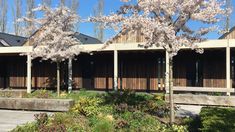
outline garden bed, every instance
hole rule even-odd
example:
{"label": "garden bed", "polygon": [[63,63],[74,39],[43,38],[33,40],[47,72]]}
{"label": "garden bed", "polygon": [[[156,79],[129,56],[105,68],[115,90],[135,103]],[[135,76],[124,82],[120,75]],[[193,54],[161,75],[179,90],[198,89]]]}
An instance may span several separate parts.
{"label": "garden bed", "polygon": [[6,109],[23,110],[29,110],[46,111],[68,111],[74,104],[74,100],[70,99],[49,99],[31,98],[10,98],[0,97],[0,108],[2,109]]}
{"label": "garden bed", "polygon": [[[179,124],[172,126],[168,124],[169,106],[163,99],[164,95],[136,93],[132,91],[115,92],[107,93],[87,92],[89,91],[80,90],[79,92],[75,93],[68,94],[64,94],[64,98],[70,98],[75,100],[75,104],[73,108],[68,112],[64,112],[56,113],[49,117],[45,112],[35,116],[35,121],[28,123],[23,126],[19,126],[13,130],[13,132],[32,131],[38,132],[43,131],[94,131],[98,132],[119,131],[172,131],[179,132],[186,131],[186,127],[180,125],[181,120],[179,118]],[[41,93],[36,95],[42,95]]]}

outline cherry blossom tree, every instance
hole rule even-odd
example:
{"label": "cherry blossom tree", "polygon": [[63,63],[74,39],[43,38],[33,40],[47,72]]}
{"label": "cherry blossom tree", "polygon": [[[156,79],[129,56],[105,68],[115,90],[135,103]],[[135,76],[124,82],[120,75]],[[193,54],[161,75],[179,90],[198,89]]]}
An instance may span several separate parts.
{"label": "cherry blossom tree", "polygon": [[77,14],[66,7],[62,5],[57,8],[52,9],[52,8],[46,6],[46,5],[42,5],[38,7],[33,9],[34,12],[39,11],[43,12],[43,17],[41,18],[30,18],[24,17],[19,21],[28,21],[34,23],[37,27],[38,30],[32,35],[29,38],[29,45],[33,45],[33,51],[31,54],[32,58],[40,58],[43,60],[50,60],[57,63],[57,90],[58,96],[60,93],[60,63],[66,60],[74,58],[77,55],[81,52],[86,52],[86,51],[78,46],[82,43],[79,40],[74,37],[74,33],[73,30],[76,23],[78,22],[79,18]]}
{"label": "cherry blossom tree", "polygon": [[[192,49],[196,49],[196,51],[202,53],[203,51],[202,49],[198,49],[196,43],[198,43],[206,40],[205,35],[213,31],[218,30],[218,28],[215,24],[224,19],[225,15],[230,11],[224,6],[226,1],[220,0],[136,0],[120,0],[124,2],[124,4],[117,13],[112,13],[111,15],[99,17],[90,17],[88,21],[104,23],[107,28],[113,28],[118,31],[120,36],[129,32],[133,32],[137,30],[141,31],[141,33],[145,38],[145,42],[142,46],[145,48],[153,47],[151,46],[163,47],[169,55],[169,63],[170,67],[168,75],[169,74],[169,87],[170,95],[169,93],[170,107],[171,108],[170,115],[170,123],[174,122],[173,92],[173,57],[177,54],[181,47],[188,47]],[[197,28],[189,25],[193,22],[200,23],[201,27]],[[104,48],[110,44],[113,39],[109,39],[105,44]]]}

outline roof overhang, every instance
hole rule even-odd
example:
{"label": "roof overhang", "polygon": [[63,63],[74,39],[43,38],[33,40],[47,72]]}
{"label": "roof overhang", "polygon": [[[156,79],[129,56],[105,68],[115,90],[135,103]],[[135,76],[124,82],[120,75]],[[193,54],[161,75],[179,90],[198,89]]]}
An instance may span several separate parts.
{"label": "roof overhang", "polygon": [[33,47],[31,46],[17,46],[13,47],[0,47],[0,54],[3,53],[28,53],[33,51]]}
{"label": "roof overhang", "polygon": [[[114,44],[110,44],[109,46],[102,50],[103,51],[111,51],[116,50],[120,51],[137,50],[163,50],[163,48],[162,47],[158,47],[154,46],[147,48],[147,49],[140,46],[141,43],[112,43]],[[228,46],[232,48],[233,47],[235,47],[235,39],[231,39],[230,38],[229,43],[227,39],[223,39],[219,40],[210,40],[200,43],[196,44],[198,45],[198,48],[209,49],[222,48],[226,48]],[[100,48],[104,45],[100,44],[90,44],[88,45],[83,45],[79,46],[85,48],[83,49],[88,49],[92,51],[96,51],[98,49],[102,49]],[[190,47],[181,47],[181,49],[190,49]]]}
{"label": "roof overhang", "polygon": [[[100,50],[103,46],[103,44],[93,44],[79,45],[79,47],[85,49],[89,51],[112,51],[116,50],[121,51],[129,51],[134,50],[132,51],[143,50],[163,50],[163,48],[154,46],[146,49],[142,47],[138,46],[142,43],[114,43],[110,45],[104,49]],[[198,45],[198,48],[209,49],[221,48],[225,48],[228,46],[232,48],[235,47],[235,39],[230,39],[229,41],[226,39],[223,39],[219,40],[210,40],[200,43],[196,44]],[[34,51],[32,46],[20,46],[18,47],[0,47],[0,54],[3,53],[25,53]],[[183,47],[180,49],[190,49],[190,47]]]}

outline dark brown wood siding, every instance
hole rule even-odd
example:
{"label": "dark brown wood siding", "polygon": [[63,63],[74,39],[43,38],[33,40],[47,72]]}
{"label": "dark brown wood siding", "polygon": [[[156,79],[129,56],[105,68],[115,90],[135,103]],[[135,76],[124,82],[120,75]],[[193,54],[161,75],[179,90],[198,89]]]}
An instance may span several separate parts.
{"label": "dark brown wood siding", "polygon": [[[190,86],[213,87],[226,87],[226,76],[225,49],[212,49],[210,50],[205,50],[204,54],[198,54],[191,50],[181,51],[174,59],[174,86]],[[118,71],[119,71],[118,85],[120,89],[132,89],[142,91],[153,91],[164,90],[165,64],[165,53],[162,51],[119,51]],[[100,90],[108,90],[113,88],[113,52],[99,52],[92,55],[84,54],[79,55],[76,60],[73,61],[73,79],[74,89],[82,88]],[[1,67],[0,74],[0,88],[26,88],[27,72],[26,56],[21,56],[17,55],[15,56],[0,56]],[[32,70],[32,88],[51,88],[55,89],[56,85],[56,64],[48,61],[39,62],[37,59],[33,61]],[[62,88],[67,88],[67,63],[61,63],[61,84]],[[235,68],[234,62],[232,62],[231,72],[235,73],[234,66]],[[233,61],[235,57],[234,48],[231,51]],[[196,73],[196,68],[200,69],[200,72]],[[234,76],[232,76],[234,87]]]}
{"label": "dark brown wood siding", "polygon": [[164,52],[119,52],[119,82],[120,88],[125,89],[130,89],[142,91],[154,91],[163,90],[164,88],[164,75],[165,67]]}
{"label": "dark brown wood siding", "polygon": [[231,60],[232,58],[231,63],[231,75],[232,83],[232,87],[235,88],[235,48],[231,48]]}
{"label": "dark brown wood siding", "polygon": [[226,54],[225,49],[223,50],[217,50],[209,52],[209,51],[204,53],[204,67],[203,71],[204,73],[203,86],[206,87],[226,87]]}
{"label": "dark brown wood siding", "polygon": [[36,88],[34,89],[41,88],[55,88],[56,86],[56,64],[49,61],[41,61],[38,59],[32,61],[32,88]]}
{"label": "dark brown wood siding", "polygon": [[112,89],[113,85],[113,53],[95,53],[94,55],[84,54],[79,55],[75,61],[73,61],[73,73],[74,87],[77,88],[95,89],[100,90],[105,90]]}
{"label": "dark brown wood siding", "polygon": [[[136,90],[143,91],[150,90],[148,91],[164,90],[164,75],[165,67],[164,52],[119,52],[119,63],[118,68],[119,72],[118,85],[119,89],[131,89]],[[73,75],[75,88],[81,88],[101,90],[109,90],[113,88],[113,53],[96,53],[93,55],[79,55],[76,61],[73,62]]]}
{"label": "dark brown wood siding", "polygon": [[[3,84],[4,88],[26,88],[26,77],[27,71],[26,57],[22,56],[1,56],[0,58],[4,59],[3,60],[2,67],[4,67],[1,72],[5,74],[4,76],[5,78],[5,84]],[[3,71],[4,69],[5,71]]]}
{"label": "dark brown wood siding", "polygon": [[[174,58],[174,85],[177,86],[193,86],[214,87],[218,87],[225,88],[226,86],[226,62],[225,49],[214,49],[210,50],[204,50],[204,53],[202,54],[195,53],[195,51],[182,51],[175,57]],[[200,71],[196,71],[196,64],[198,61],[198,66]],[[197,79],[199,84],[196,84],[196,77]]]}
{"label": "dark brown wood siding", "polygon": [[[27,85],[27,57],[25,56],[13,55],[15,56],[8,55],[10,56],[0,56],[1,65],[0,66],[1,67],[0,74],[0,84],[1,88],[9,88],[26,89]],[[42,88],[55,88],[55,84],[56,70],[56,65],[47,61],[45,61],[39,62],[39,59],[37,59],[32,61],[32,87],[33,89]]]}
{"label": "dark brown wood siding", "polygon": [[6,64],[5,61],[6,63],[5,59],[0,57],[0,88],[5,88],[6,86],[6,77],[7,73],[6,70],[7,72],[6,68]]}

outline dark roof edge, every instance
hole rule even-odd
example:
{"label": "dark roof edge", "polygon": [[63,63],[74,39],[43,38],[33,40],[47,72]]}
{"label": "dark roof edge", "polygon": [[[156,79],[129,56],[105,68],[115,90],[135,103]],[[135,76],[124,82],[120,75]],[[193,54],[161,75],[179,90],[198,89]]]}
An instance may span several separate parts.
{"label": "dark roof edge", "polygon": [[79,32],[75,32],[74,34],[81,34],[85,36],[90,38],[95,39],[101,43],[104,43],[102,41],[97,38],[84,34]]}
{"label": "dark roof edge", "polygon": [[235,26],[234,26],[229,30],[230,31],[226,33],[219,37],[219,39],[223,39],[224,38],[230,33],[235,30]]}
{"label": "dark roof edge", "polygon": [[22,38],[27,39],[27,37],[25,37],[17,35],[7,33],[3,32],[0,32],[0,34],[3,34],[11,36],[18,37]]}

